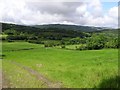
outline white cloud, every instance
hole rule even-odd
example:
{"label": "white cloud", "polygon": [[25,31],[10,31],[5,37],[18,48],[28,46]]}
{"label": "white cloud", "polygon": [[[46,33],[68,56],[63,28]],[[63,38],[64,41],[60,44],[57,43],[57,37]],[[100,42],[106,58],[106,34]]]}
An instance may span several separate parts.
{"label": "white cloud", "polygon": [[106,14],[104,13],[103,12],[102,2],[101,4],[100,0],[93,0],[90,2],[64,2],[64,0],[57,2],[55,1],[57,0],[51,0],[54,2],[46,2],[46,0],[43,3],[42,1],[44,0],[35,0],[35,2],[32,0],[0,0],[1,4],[0,2],[1,9],[0,7],[0,21],[6,22],[10,22],[20,24],[32,25],[35,24],[56,24],[54,23],[69,24],[86,25],[98,26],[102,26],[107,27],[105,26],[112,27],[117,27],[118,25],[118,21],[117,23],[118,17],[118,7],[114,7],[110,9],[109,10]]}
{"label": "white cloud", "polygon": [[110,9],[109,12],[109,16],[114,17],[112,18],[117,18],[118,16],[118,7],[114,7]]}
{"label": "white cloud", "polygon": [[84,15],[85,14],[87,9],[87,5],[85,4],[81,5],[80,6],[76,8],[76,13],[78,13],[80,15]]}
{"label": "white cloud", "polygon": [[94,17],[98,17],[102,15],[102,5],[100,1],[101,0],[93,0],[90,2],[88,2],[88,6],[91,11],[91,12]]}
{"label": "white cloud", "polygon": [[75,23],[67,21],[64,21],[60,23],[62,24],[66,24],[71,25],[75,25]]}

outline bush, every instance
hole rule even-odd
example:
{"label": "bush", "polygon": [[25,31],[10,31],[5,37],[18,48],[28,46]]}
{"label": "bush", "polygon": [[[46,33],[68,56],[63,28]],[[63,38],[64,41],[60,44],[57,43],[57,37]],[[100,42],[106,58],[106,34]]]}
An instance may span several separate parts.
{"label": "bush", "polygon": [[119,43],[117,38],[111,38],[111,40],[109,40],[109,41],[105,43],[105,48],[118,48],[119,47]]}
{"label": "bush", "polygon": [[0,37],[0,40],[6,40],[6,38],[4,37]]}
{"label": "bush", "polygon": [[73,38],[69,40],[69,43],[72,44],[79,44],[81,40],[79,37],[75,37],[77,38]]}
{"label": "bush", "polygon": [[8,42],[14,42],[14,40],[8,40]]}
{"label": "bush", "polygon": [[35,40],[28,40],[29,43],[41,44],[43,44],[43,42]]}
{"label": "bush", "polygon": [[44,44],[44,47],[49,47],[48,44]]}
{"label": "bush", "polygon": [[44,47],[53,47],[53,45],[51,44],[44,44]]}
{"label": "bush", "polygon": [[76,45],[76,50],[87,50],[87,49],[86,45],[81,44],[78,48]]}
{"label": "bush", "polygon": [[53,40],[55,41],[51,40],[47,40],[49,41],[44,41],[44,46],[47,47],[52,47],[61,45],[60,41],[55,40],[57,41]]}
{"label": "bush", "polygon": [[35,36],[30,36],[32,37],[28,37],[28,40],[37,40],[39,38]]}
{"label": "bush", "polygon": [[100,49],[104,48],[105,44],[106,40],[105,42],[106,38],[105,39],[104,35],[100,34],[101,35],[94,34],[93,36],[92,34],[92,38],[91,36],[87,41],[86,45],[87,49],[91,50],[94,49]]}
{"label": "bush", "polygon": [[65,45],[61,45],[61,48],[65,48]]}
{"label": "bush", "polygon": [[8,35],[18,35],[18,32],[16,30],[12,29],[7,29],[9,30],[5,30],[4,33]]}
{"label": "bush", "polygon": [[5,38],[8,40],[27,40],[27,36],[21,35],[10,35]]}

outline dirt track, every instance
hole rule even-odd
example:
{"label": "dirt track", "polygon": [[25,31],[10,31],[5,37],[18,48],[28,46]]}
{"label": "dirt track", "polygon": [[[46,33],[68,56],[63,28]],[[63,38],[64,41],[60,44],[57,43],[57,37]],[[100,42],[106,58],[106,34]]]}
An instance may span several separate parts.
{"label": "dirt track", "polygon": [[[14,62],[10,61],[10,63],[18,66],[22,68],[28,72],[30,74],[36,77],[36,79],[42,81],[43,83],[43,85],[47,86],[49,88],[62,88],[62,83],[57,82],[53,82],[48,79],[44,76],[36,71],[28,67],[22,65],[16,62]],[[5,82],[4,81],[4,83],[5,83]],[[4,86],[5,86],[5,85],[4,84]],[[29,87],[28,86],[28,88],[29,88]]]}

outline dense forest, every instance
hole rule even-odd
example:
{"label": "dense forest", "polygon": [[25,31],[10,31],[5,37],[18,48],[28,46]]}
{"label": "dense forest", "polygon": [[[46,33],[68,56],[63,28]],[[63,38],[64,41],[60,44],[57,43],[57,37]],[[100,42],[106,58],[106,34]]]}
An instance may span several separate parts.
{"label": "dense forest", "polygon": [[61,48],[65,48],[66,45],[74,45],[78,44],[81,46],[77,47],[76,46],[76,50],[90,50],[94,49],[111,48],[118,48],[120,46],[118,42],[118,29],[108,29],[97,27],[80,26],[70,25],[61,25],[57,24],[51,25],[45,25],[27,26],[11,24],[2,23],[2,36],[0,38],[4,41],[12,42],[16,41],[20,41],[22,40],[30,43],[43,44],[44,44],[45,47],[50,47],[61,46]]}

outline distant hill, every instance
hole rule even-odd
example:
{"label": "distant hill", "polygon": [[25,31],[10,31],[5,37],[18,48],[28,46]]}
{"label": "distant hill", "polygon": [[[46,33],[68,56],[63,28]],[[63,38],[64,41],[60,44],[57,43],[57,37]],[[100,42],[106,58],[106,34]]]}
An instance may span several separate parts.
{"label": "distant hill", "polygon": [[56,31],[54,30],[59,31],[61,30],[62,31],[66,30],[64,31],[69,31],[67,30],[71,31],[86,32],[98,32],[111,30],[115,30],[115,29],[103,27],[99,27],[85,26],[71,25],[59,24],[55,24],[41,25],[30,25],[32,26],[18,25],[14,24],[2,23],[2,25],[3,31],[7,29],[14,29],[18,31],[28,31],[29,33],[29,30],[34,32],[34,31],[38,30],[37,31],[43,30],[46,31],[44,30],[49,31]]}
{"label": "distant hill", "polygon": [[100,31],[108,28],[103,27],[99,27],[85,26],[72,25],[58,24],[49,24],[47,25],[35,25],[31,27],[34,27],[42,29],[59,29],[72,30],[76,31],[89,32]]}
{"label": "distant hill", "polygon": [[41,30],[38,28],[33,27],[22,25],[12,24],[6,23],[2,23],[2,31],[9,30],[7,29],[12,29],[22,32],[28,32],[31,31],[29,32],[36,30]]}
{"label": "distant hill", "polygon": [[105,33],[106,36],[108,36],[108,33],[110,37],[111,35],[117,37],[118,35],[117,36],[118,30],[116,29],[108,29],[100,27],[94,27],[84,26],[68,25],[55,24],[45,25],[38,25],[30,26],[18,25],[14,24],[2,23],[2,32],[5,33],[13,34],[14,33],[18,35],[22,34],[32,36],[36,36],[40,38],[48,39],[53,40],[62,40],[62,38],[73,38],[78,37],[82,38],[89,37],[93,34],[91,33]]}
{"label": "distant hill", "polygon": [[77,37],[82,37],[80,38],[86,37],[89,35],[83,32],[78,30],[79,31],[75,30],[70,30],[63,28],[58,27],[54,28],[49,28],[43,27],[45,28],[40,28],[33,26],[25,26],[21,25],[11,24],[2,23],[2,30],[3,32],[8,31],[13,31],[14,30],[18,32],[19,33],[25,33],[33,35],[34,34],[36,36],[38,36],[42,38],[50,38],[61,39],[62,37],[66,38],[64,37],[72,37],[70,38]]}

